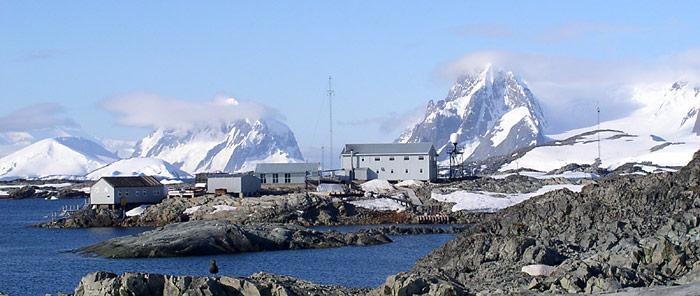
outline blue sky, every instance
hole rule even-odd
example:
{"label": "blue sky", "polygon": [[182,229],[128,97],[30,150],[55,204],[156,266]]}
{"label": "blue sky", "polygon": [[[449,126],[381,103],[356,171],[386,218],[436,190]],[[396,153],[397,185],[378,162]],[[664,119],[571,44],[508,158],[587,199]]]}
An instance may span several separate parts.
{"label": "blue sky", "polygon": [[[429,99],[443,99],[462,61],[482,61],[484,56],[500,58],[521,73],[552,115],[552,131],[588,124],[592,118],[582,117],[576,122],[568,122],[562,112],[578,110],[570,106],[589,106],[591,101],[625,101],[619,98],[605,98],[616,86],[644,79],[628,71],[602,76],[607,67],[633,69],[637,72],[655,73],[661,66],[696,64],[678,75],[696,70],[700,45],[698,1],[675,1],[669,4],[657,1],[527,1],[343,1],[209,2],[205,5],[182,1],[0,1],[0,123],[19,109],[50,105],[47,124],[71,124],[97,137],[135,140],[147,134],[153,127],[131,126],[119,120],[119,116],[104,108],[104,101],[140,92],[175,100],[210,102],[220,94],[258,103],[276,109],[295,133],[307,158],[315,158],[316,148],[327,143],[325,92],[328,74],[333,75],[335,92],[336,143],[391,141],[399,135],[407,118],[412,118]],[[571,87],[547,89],[547,85],[566,85],[559,76],[584,81],[584,87],[601,91],[588,93]],[[562,63],[561,72],[533,72],[533,63],[550,63],[550,69]],[[663,79],[675,79],[676,71],[665,72]],[[605,117],[615,117],[618,112],[609,112]],[[625,105],[617,102],[610,108]]]}

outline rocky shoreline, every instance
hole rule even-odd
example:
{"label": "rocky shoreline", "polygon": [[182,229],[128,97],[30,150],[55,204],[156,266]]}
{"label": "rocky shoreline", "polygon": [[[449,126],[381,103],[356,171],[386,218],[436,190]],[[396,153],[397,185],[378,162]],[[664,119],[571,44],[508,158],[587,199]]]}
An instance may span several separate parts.
{"label": "rocky shoreline", "polygon": [[112,295],[236,295],[278,296],[311,295],[346,296],[366,295],[370,289],[347,288],[346,287],[316,284],[286,276],[274,275],[263,273],[257,273],[247,278],[227,277],[216,277],[177,276],[140,273],[126,273],[119,275],[108,272],[93,272],[82,278],[74,293],[75,296]]}
{"label": "rocky shoreline", "polygon": [[318,231],[298,226],[286,224],[257,224],[239,225],[226,221],[195,221],[169,224],[163,227],[136,235],[115,238],[86,247],[78,249],[78,253],[91,254],[109,258],[146,258],[191,256],[284,250],[374,245],[392,242],[390,238],[381,232],[360,232],[342,233],[334,231]]}

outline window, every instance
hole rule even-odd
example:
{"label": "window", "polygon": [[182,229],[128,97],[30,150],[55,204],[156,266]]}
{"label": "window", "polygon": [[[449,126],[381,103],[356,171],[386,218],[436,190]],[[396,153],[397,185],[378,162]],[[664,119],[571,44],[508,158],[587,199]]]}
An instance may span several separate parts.
{"label": "window", "polygon": [[380,157],[375,157],[374,160],[376,161],[380,161]]}
{"label": "window", "polygon": [[394,161],[396,159],[393,157],[389,157],[390,162],[391,161]]}
{"label": "window", "polygon": [[422,173],[423,173],[423,169],[420,169],[419,172]]}
{"label": "window", "polygon": [[278,178],[278,174],[277,173],[273,173],[272,176],[272,183],[276,183],[275,184],[279,182]]}
{"label": "window", "polygon": [[361,158],[361,161],[364,162],[366,160],[363,158]]}
{"label": "window", "polygon": [[291,174],[289,173],[285,173],[284,176],[284,183],[291,183]]}
{"label": "window", "polygon": [[408,168],[407,170],[406,168],[405,173],[408,174],[409,172]]}
{"label": "window", "polygon": [[408,160],[411,158],[408,156],[404,156],[404,160]]}
{"label": "window", "polygon": [[420,156],[419,155],[418,160],[424,160],[424,156]]}
{"label": "window", "polygon": [[136,190],[135,192],[135,196],[137,196],[137,198],[140,194],[140,191]]}
{"label": "window", "polygon": [[147,196],[148,195],[147,190],[144,189],[143,192],[143,196]]}
{"label": "window", "polygon": [[392,175],[394,172],[393,168],[390,172]]}
{"label": "window", "polygon": [[266,175],[264,174],[260,174],[261,183],[267,183],[266,179]]}

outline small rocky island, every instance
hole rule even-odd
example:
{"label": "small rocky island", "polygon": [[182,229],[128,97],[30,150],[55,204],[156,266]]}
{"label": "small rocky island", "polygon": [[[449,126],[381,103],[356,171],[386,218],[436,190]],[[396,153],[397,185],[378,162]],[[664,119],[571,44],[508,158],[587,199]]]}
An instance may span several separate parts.
{"label": "small rocky island", "polygon": [[392,242],[390,238],[381,232],[362,232],[342,233],[334,231],[318,231],[299,226],[284,224],[256,224],[240,225],[227,221],[212,220],[208,221],[194,221],[170,224],[138,235],[115,238],[79,249],[78,252],[87,253],[110,258],[140,258],[190,256],[283,250],[373,245]]}

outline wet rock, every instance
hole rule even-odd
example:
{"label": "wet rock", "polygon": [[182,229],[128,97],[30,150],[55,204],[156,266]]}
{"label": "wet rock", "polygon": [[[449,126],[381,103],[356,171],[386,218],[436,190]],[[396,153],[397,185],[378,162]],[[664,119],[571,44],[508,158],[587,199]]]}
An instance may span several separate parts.
{"label": "wet rock", "polygon": [[116,258],[131,258],[188,256],[280,250],[339,247],[353,245],[372,245],[392,242],[386,235],[375,233],[341,233],[333,231],[317,231],[298,226],[277,224],[238,225],[227,221],[192,221],[172,224],[134,236],[119,237],[79,249],[80,253],[92,253],[103,257]]}

